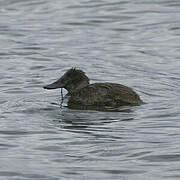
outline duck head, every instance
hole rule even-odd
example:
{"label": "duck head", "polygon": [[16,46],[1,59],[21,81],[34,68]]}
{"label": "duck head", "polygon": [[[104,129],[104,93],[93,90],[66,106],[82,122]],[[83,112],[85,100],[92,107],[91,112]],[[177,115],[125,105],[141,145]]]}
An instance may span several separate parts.
{"label": "duck head", "polygon": [[46,89],[51,90],[49,89],[65,88],[70,94],[75,91],[88,85],[89,83],[89,79],[82,70],[76,69],[74,68],[69,69],[66,73],[65,71],[64,75],[61,78],[51,84],[45,86],[42,88]]}

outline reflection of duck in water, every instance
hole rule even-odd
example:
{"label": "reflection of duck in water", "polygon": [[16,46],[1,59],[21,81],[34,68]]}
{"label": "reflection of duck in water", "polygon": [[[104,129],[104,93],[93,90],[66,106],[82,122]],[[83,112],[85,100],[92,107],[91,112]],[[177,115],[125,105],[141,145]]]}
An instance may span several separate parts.
{"label": "reflection of duck in water", "polygon": [[69,97],[70,95],[68,102],[68,106],[69,108],[78,109],[78,107],[82,106],[86,106],[86,107],[90,106],[103,107],[108,106],[113,107],[117,107],[125,105],[138,105],[142,104],[142,101],[138,95],[130,88],[121,84],[111,83],[105,82],[107,83],[99,83],[89,84],[89,79],[82,70],[77,70],[79,69],[72,68],[67,71],[62,77],[55,82],[46,86],[44,86],[44,89],[48,89],[65,88],[68,92]]}

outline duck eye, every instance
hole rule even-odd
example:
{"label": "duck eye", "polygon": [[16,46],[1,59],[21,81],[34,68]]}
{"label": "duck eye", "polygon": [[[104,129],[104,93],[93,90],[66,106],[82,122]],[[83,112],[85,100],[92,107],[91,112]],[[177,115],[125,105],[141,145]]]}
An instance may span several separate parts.
{"label": "duck eye", "polygon": [[72,78],[66,74],[67,75],[62,76],[61,81],[62,83],[66,85],[70,83],[72,80]]}

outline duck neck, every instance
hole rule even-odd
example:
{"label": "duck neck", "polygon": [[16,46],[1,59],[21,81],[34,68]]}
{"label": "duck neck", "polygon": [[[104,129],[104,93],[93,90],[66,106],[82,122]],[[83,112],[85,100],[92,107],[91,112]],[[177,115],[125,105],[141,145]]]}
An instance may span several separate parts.
{"label": "duck neck", "polygon": [[70,95],[75,92],[78,91],[78,90],[83,88],[87,86],[89,83],[88,81],[82,81],[81,83],[71,84],[68,85],[64,88],[68,91],[69,96]]}

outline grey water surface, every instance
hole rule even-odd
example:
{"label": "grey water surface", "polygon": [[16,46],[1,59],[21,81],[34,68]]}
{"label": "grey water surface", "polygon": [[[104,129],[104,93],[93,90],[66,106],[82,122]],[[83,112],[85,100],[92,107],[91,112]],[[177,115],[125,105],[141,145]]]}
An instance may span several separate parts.
{"label": "grey water surface", "polygon": [[[81,180],[113,180],[117,179],[128,180],[149,180],[180,179],[180,0],[174,0],[61,0],[0,0],[0,180],[29,180],[33,179],[44,180],[74,179]],[[136,107],[124,107],[118,112],[109,112],[85,110],[72,110],[67,108],[65,101],[62,108],[59,107],[60,101],[60,90],[47,91],[41,87],[55,80],[71,67],[77,67],[85,71],[92,82],[114,82],[123,84],[133,88],[147,104]],[[67,91],[63,90],[64,96]]]}

